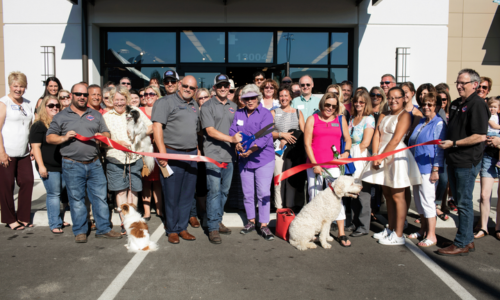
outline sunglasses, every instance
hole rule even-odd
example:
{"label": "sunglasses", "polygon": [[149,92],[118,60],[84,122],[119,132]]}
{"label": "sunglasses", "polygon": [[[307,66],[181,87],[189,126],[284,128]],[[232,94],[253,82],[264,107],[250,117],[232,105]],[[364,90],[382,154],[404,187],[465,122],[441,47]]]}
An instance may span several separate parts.
{"label": "sunglasses", "polygon": [[240,100],[247,101],[252,100],[256,100],[259,98],[257,96],[253,96],[255,97],[243,98]]}
{"label": "sunglasses", "polygon": [[226,89],[230,87],[230,84],[226,83],[223,83],[216,85],[217,89],[226,88]]}
{"label": "sunglasses", "polygon": [[326,108],[331,108],[336,109],[337,107],[337,105],[333,105],[329,103],[325,103],[324,106]]}
{"label": "sunglasses", "polygon": [[403,96],[399,97],[388,98],[387,100],[390,101],[398,100],[403,98]]}
{"label": "sunglasses", "polygon": [[312,85],[309,83],[305,84],[300,84],[301,87],[305,87],[305,86],[309,87]]}
{"label": "sunglasses", "polygon": [[173,79],[168,79],[163,81],[165,82],[163,83],[168,84],[176,84],[177,82],[177,80]]}
{"label": "sunglasses", "polygon": [[381,80],[380,85],[389,85],[394,82],[391,81],[382,81]]}
{"label": "sunglasses", "polygon": [[282,83],[287,84],[289,84],[293,82],[289,80],[285,80],[283,81],[282,82]]}
{"label": "sunglasses", "polygon": [[211,98],[208,96],[203,96],[205,97],[198,97],[198,100],[203,100]]}
{"label": "sunglasses", "polygon": [[82,97],[81,96],[85,97],[85,98],[89,96],[89,93],[85,93],[75,92],[73,94],[78,97]]}
{"label": "sunglasses", "polygon": [[370,96],[373,97],[382,98],[382,95],[381,94],[371,93],[370,92]]}
{"label": "sunglasses", "polygon": [[256,81],[260,82],[266,80],[263,78],[255,78],[255,82]]}
{"label": "sunglasses", "polygon": [[60,101],[61,100],[69,99],[71,97],[68,95],[64,96],[59,97]]}
{"label": "sunglasses", "polygon": [[424,103],[420,106],[423,107],[433,107],[436,105],[434,104],[428,103]]}
{"label": "sunglasses", "polygon": [[143,98],[144,96],[144,94],[140,94],[140,96],[138,97]]}
{"label": "sunglasses", "polygon": [[186,89],[188,88],[192,91],[194,91],[198,88],[196,87],[191,86],[183,84],[182,84],[182,87]]}
{"label": "sunglasses", "polygon": [[488,90],[488,86],[486,85],[480,85],[476,88],[479,89]]}
{"label": "sunglasses", "polygon": [[144,93],[144,97],[150,97],[157,96],[157,94],[153,92],[154,93]]}
{"label": "sunglasses", "polygon": [[365,102],[364,101],[360,101],[356,100],[352,103],[357,104],[363,104],[364,106]]}
{"label": "sunglasses", "polygon": [[122,82],[119,84],[124,85],[131,85],[131,83],[129,82]]}
{"label": "sunglasses", "polygon": [[333,94],[337,96],[340,94],[337,92],[330,92]]}
{"label": "sunglasses", "polygon": [[343,81],[339,84],[341,85],[348,84],[352,85],[354,84],[350,81],[344,80],[346,81]]}
{"label": "sunglasses", "polygon": [[229,92],[230,94],[234,94],[235,92],[235,90],[230,90]]}
{"label": "sunglasses", "polygon": [[51,109],[53,109],[55,107],[59,109],[60,109],[61,105],[60,107],[60,104],[54,104],[52,103],[45,106]]}
{"label": "sunglasses", "polygon": [[269,89],[274,90],[274,87],[270,86],[267,86],[263,89]]}
{"label": "sunglasses", "polygon": [[107,100],[111,97],[103,97],[104,100]]}

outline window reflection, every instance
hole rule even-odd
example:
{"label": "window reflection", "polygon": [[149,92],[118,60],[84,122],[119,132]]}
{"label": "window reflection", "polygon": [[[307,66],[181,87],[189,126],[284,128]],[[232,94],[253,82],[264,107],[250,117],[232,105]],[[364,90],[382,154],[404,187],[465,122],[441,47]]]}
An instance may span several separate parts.
{"label": "window reflection", "polygon": [[290,62],[292,64],[328,64],[328,33],[326,32],[321,33],[301,32],[289,32],[277,31],[278,49],[278,63]]}
{"label": "window reflection", "polygon": [[169,70],[176,70],[176,67],[144,67],[132,66],[130,67],[111,67],[107,68],[107,81],[112,81],[118,83],[121,78],[127,77],[131,80],[132,84],[132,88],[137,89],[148,86],[151,78],[155,78],[159,79],[160,85],[163,86],[162,80],[163,78],[163,73]]}
{"label": "window reflection", "polygon": [[274,41],[272,32],[229,32],[228,35],[229,62],[236,63],[273,63]]}
{"label": "window reflection", "polygon": [[150,64],[176,63],[176,38],[174,32],[108,32],[108,47],[106,55],[106,63]]}
{"label": "window reflection", "polygon": [[214,80],[217,75],[222,74],[219,72],[187,72],[186,71],[185,76],[190,75],[194,76],[197,81],[197,83],[199,88],[204,88],[211,89],[214,83]]}
{"label": "window reflection", "polygon": [[188,30],[181,31],[181,49],[180,53],[181,57],[181,62],[203,62],[207,63],[212,62],[225,62],[225,32],[195,32]]}
{"label": "window reflection", "polygon": [[340,83],[345,80],[348,80],[348,69],[346,68],[331,68],[330,71],[330,77],[332,80],[332,84]]}
{"label": "window reflection", "polygon": [[333,65],[348,65],[348,32],[337,33],[339,32],[335,32],[331,34],[331,43],[330,47],[331,63]]}
{"label": "window reflection", "polygon": [[314,82],[313,93],[316,94],[323,94],[327,86],[331,83],[331,79],[328,79],[328,68],[290,68],[290,76],[293,82],[299,82],[300,77],[305,76],[303,75],[308,75],[312,77]]}

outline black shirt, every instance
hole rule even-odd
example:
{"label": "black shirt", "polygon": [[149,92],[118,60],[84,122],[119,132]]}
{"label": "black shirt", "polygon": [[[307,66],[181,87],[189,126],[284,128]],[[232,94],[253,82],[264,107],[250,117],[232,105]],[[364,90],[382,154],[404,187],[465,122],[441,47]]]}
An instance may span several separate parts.
{"label": "black shirt", "polygon": [[[462,103],[461,97],[451,103],[450,107],[447,139],[453,141],[461,140],[475,134],[486,135],[488,128],[488,121],[491,115],[485,101],[474,92]],[[455,147],[448,148],[445,152],[447,164],[454,167],[467,168],[474,166],[481,162],[485,144],[486,143],[482,142],[473,145],[454,148]]]}
{"label": "black shirt", "polygon": [[[61,163],[62,165],[62,157],[60,153],[60,145],[47,144],[46,137],[47,127],[40,121],[33,124],[30,130],[29,143],[40,143],[41,147],[42,159],[47,171],[52,172],[62,172]],[[37,170],[40,168],[36,162],[35,165]]]}

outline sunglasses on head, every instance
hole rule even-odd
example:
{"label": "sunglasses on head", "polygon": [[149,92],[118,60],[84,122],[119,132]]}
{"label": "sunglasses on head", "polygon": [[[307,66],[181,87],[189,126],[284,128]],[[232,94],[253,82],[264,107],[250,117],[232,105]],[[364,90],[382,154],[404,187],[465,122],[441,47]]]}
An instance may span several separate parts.
{"label": "sunglasses on head", "polygon": [[48,104],[45,106],[51,109],[53,109],[55,107],[59,109],[60,109],[61,105],[60,107],[60,104],[56,104],[50,103],[52,104]]}
{"label": "sunglasses on head", "polygon": [[382,81],[381,80],[380,85],[389,85],[393,82],[389,81]]}
{"label": "sunglasses on head", "polygon": [[283,81],[282,82],[282,83],[287,84],[289,84],[293,82],[289,80],[285,80]]}
{"label": "sunglasses on head", "polygon": [[255,100],[259,97],[255,96],[254,97],[242,98],[241,100],[245,101],[254,100]]}
{"label": "sunglasses on head", "polygon": [[337,105],[334,105],[329,103],[325,103],[324,106],[326,108],[331,108],[336,109],[337,107]]}
{"label": "sunglasses on head", "polygon": [[382,95],[380,94],[374,93],[370,93],[370,96],[373,97],[382,98]]}
{"label": "sunglasses on head", "polygon": [[78,97],[84,96],[82,97],[88,97],[89,94],[87,93],[74,92],[73,94]]}
{"label": "sunglasses on head", "polygon": [[157,94],[153,92],[151,93],[144,93],[145,98],[146,97],[150,97],[157,96]]}
{"label": "sunglasses on head", "polygon": [[124,85],[131,85],[131,83],[129,82],[122,82],[119,84]]}
{"label": "sunglasses on head", "polygon": [[309,87],[312,85],[309,83],[305,84],[300,84],[301,87],[305,87],[305,86]]}
{"label": "sunglasses on head", "polygon": [[68,99],[71,97],[68,95],[64,96],[60,96],[59,99],[62,100]]}
{"label": "sunglasses on head", "polygon": [[196,87],[191,86],[183,84],[182,84],[182,87],[186,89],[188,88],[192,91],[194,91],[198,88]]}
{"label": "sunglasses on head", "polygon": [[330,92],[333,94],[337,96],[340,94],[337,92]]}
{"label": "sunglasses on head", "polygon": [[221,83],[215,86],[219,89],[223,88],[227,88],[226,89],[230,87],[230,84],[228,83]]}

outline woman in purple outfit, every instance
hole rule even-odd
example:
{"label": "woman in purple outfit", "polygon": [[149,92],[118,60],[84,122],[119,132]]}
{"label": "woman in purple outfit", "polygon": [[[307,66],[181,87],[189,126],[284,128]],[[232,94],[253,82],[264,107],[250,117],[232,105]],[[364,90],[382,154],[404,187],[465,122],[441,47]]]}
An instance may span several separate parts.
{"label": "woman in purple outfit", "polygon": [[[256,218],[255,195],[257,196],[258,202],[258,210],[261,234],[267,240],[272,240],[275,238],[267,226],[270,219],[270,185],[272,181],[275,161],[272,132],[255,140],[246,152],[240,143],[236,145],[236,150],[240,152],[239,157],[239,167],[244,197],[244,205],[249,223],[239,233],[246,234],[256,229]],[[249,84],[243,88],[241,99],[246,106],[236,111],[234,119],[229,132],[230,136],[239,132],[248,135],[254,134],[269,124],[273,123],[273,117],[270,111],[261,104],[262,94],[257,86],[253,84]]]}

